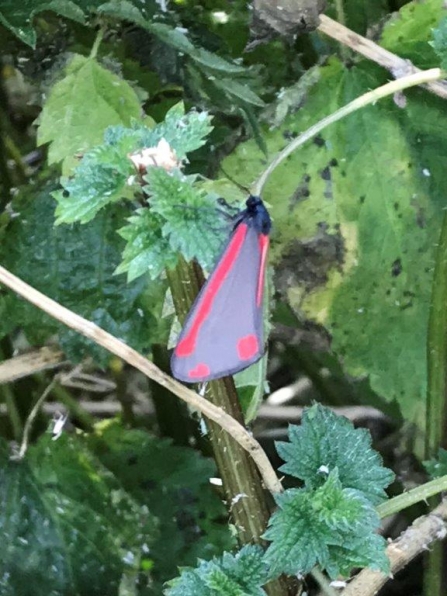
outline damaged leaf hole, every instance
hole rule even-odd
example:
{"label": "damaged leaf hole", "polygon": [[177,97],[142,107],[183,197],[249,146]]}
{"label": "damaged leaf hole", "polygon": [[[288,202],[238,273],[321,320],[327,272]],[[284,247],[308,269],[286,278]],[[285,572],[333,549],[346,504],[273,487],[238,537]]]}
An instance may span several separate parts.
{"label": "damaged leaf hole", "polygon": [[302,241],[294,240],[284,254],[275,274],[275,287],[281,292],[286,293],[289,288],[296,285],[305,287],[307,293],[325,285],[328,280],[329,273],[334,267],[340,269],[344,262],[345,249],[343,237],[337,229],[335,233],[328,233],[326,223],[320,222],[317,234],[311,239]]}

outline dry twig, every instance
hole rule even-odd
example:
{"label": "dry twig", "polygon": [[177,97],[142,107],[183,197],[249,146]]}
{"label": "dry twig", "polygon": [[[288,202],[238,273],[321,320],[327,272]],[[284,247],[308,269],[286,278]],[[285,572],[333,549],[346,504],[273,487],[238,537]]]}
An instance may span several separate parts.
{"label": "dry twig", "polygon": [[162,371],[145,357],[93,323],[74,313],[30,286],[4,268],[0,266],[0,282],[54,318],[103,347],[173,393],[219,425],[235,439],[244,449],[248,451],[258,467],[266,488],[272,492],[280,492],[283,488],[267,456],[259,444],[244,427],[228,414],[191,390],[187,388]]}
{"label": "dry twig", "polygon": [[[387,547],[387,552],[391,565],[391,571],[393,575],[405,566],[419,554],[427,550],[433,542],[444,539],[447,534],[447,499],[429,514],[416,519],[410,527],[396,540]],[[377,571],[366,569],[358,574],[339,596],[374,596],[391,577]]]}
{"label": "dry twig", "polygon": [[[317,30],[338,41],[345,46],[349,47],[354,51],[359,53],[390,71],[394,78],[399,78],[420,72],[422,71],[411,63],[411,61],[400,57],[387,50],[370,40],[358,34],[332,19],[322,14],[320,17],[320,24]],[[447,81],[435,81],[426,83],[423,86],[435,94],[447,100]]]}

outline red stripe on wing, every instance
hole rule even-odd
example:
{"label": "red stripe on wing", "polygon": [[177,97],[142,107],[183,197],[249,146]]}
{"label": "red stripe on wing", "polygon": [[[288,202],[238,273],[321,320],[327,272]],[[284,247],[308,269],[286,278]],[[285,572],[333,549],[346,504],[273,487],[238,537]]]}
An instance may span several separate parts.
{"label": "red stripe on wing", "polygon": [[269,244],[269,236],[264,234],[259,234],[259,244],[261,256],[259,275],[256,299],[256,303],[259,308],[262,303],[264,286],[265,274]]}
{"label": "red stripe on wing", "polygon": [[236,229],[231,239],[227,249],[223,257],[217,267],[214,271],[207,285],[207,290],[203,297],[203,300],[196,311],[194,320],[188,333],[179,343],[175,349],[175,354],[179,357],[185,357],[190,355],[194,352],[197,336],[203,323],[209,315],[214,299],[237,258],[244,241],[248,228],[245,223],[240,223]]}

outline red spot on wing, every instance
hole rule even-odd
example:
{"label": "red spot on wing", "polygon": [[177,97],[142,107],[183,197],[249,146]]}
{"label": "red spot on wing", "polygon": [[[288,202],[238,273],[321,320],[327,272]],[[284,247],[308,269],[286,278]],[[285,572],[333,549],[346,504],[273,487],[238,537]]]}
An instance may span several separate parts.
{"label": "red spot on wing", "polygon": [[259,349],[259,345],[257,337],[253,334],[240,338],[237,344],[237,349],[240,360],[247,360],[253,357],[257,353]]}
{"label": "red spot on wing", "polygon": [[236,229],[230,241],[226,250],[208,282],[205,292],[200,303],[198,304],[196,312],[193,313],[193,318],[191,326],[185,336],[178,344],[175,350],[176,357],[185,357],[190,355],[194,352],[197,336],[203,323],[209,315],[214,299],[236,260],[245,238],[248,229],[246,223],[240,223]]}
{"label": "red spot on wing", "polygon": [[192,369],[188,372],[188,376],[191,378],[201,378],[209,375],[210,373],[210,368],[204,363],[200,363],[193,369]]}
{"label": "red spot on wing", "polygon": [[257,306],[260,307],[262,304],[264,285],[265,273],[267,261],[267,257],[269,245],[269,236],[264,234],[259,234],[259,245],[261,253],[261,258],[257,290],[256,301]]}

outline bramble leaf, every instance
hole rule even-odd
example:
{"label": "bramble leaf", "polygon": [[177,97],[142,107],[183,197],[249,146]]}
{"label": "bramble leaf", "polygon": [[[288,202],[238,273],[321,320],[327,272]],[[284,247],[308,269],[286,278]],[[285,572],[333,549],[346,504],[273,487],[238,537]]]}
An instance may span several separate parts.
{"label": "bramble leaf", "polygon": [[266,551],[265,558],[270,567],[270,572],[273,576],[282,573],[293,574],[304,574],[310,571],[316,564],[320,565],[334,578],[341,573],[347,574],[354,566],[371,567],[386,572],[389,566],[385,553],[385,540],[375,533],[379,525],[379,517],[372,506],[359,491],[343,488],[338,476],[338,472],[335,468],[330,473],[325,483],[314,491],[307,489],[289,489],[275,498],[280,509],[271,518],[264,537],[272,542]]}
{"label": "bramble leaf", "polygon": [[364,495],[373,504],[378,504],[386,498],[384,490],[393,480],[394,474],[382,465],[381,456],[371,448],[371,435],[366,429],[355,429],[352,423],[342,416],[338,416],[329,409],[317,404],[304,411],[301,426],[289,425],[289,442],[278,442],[276,445],[278,453],[286,463],[279,469],[304,481],[307,488],[316,489],[326,482],[326,474],[332,472],[336,467],[342,487],[355,489]]}
{"label": "bramble leaf", "polygon": [[75,55],[66,68],[64,78],[53,86],[41,112],[39,123],[37,141],[38,145],[50,143],[48,158],[49,164],[58,162],[79,152],[84,152],[100,142],[107,127],[114,124],[129,124],[132,118],[138,118],[142,110],[136,93],[128,83],[116,75],[102,67],[94,58]]}
{"label": "bramble leaf", "polygon": [[262,559],[262,550],[259,546],[247,545],[234,555],[226,552],[220,559],[216,558],[210,561],[201,561],[196,569],[183,569],[180,576],[168,583],[172,586],[165,591],[166,596],[265,596],[265,592],[261,586],[267,582],[267,568]]}

